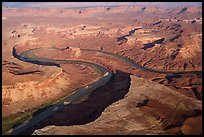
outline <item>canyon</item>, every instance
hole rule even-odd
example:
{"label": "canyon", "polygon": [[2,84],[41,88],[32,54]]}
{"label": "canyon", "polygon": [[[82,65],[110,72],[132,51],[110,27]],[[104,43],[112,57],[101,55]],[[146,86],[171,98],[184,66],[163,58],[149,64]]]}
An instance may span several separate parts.
{"label": "canyon", "polygon": [[[59,111],[20,133],[21,134],[46,135],[83,134],[134,134],[139,135],[154,134],[202,135],[202,15],[202,7],[197,6],[181,7],[170,9],[154,7],[155,6],[116,6],[112,7],[64,8],[7,8],[3,7],[2,14],[2,110],[3,128],[4,132],[11,131],[19,124],[25,120],[34,118],[33,114],[42,108],[42,111],[50,106],[55,105],[55,101],[65,96],[73,94],[76,90],[96,82],[103,76],[102,71],[95,66],[100,66],[110,72],[113,76],[109,82],[102,86],[78,99],[68,103],[63,109]],[[31,60],[29,61],[22,60],[23,57]],[[124,60],[127,59],[130,63]],[[97,65],[90,65],[89,63]]]}

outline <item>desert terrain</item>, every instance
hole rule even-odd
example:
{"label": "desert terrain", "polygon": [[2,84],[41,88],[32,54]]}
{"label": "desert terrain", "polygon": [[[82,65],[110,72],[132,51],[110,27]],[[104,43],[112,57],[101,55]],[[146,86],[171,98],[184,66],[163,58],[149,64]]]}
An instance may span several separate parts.
{"label": "desert terrain", "polygon": [[[21,132],[20,134],[47,135],[96,134],[134,134],[138,135],[141,134],[202,135],[202,99],[202,6],[197,6],[179,7],[170,9],[151,6],[118,6],[114,7],[65,8],[3,8],[2,14],[2,96],[3,132],[10,131],[26,119],[34,117],[32,114],[40,108],[44,106],[48,107],[51,104],[62,97],[73,94],[75,90],[96,82],[107,74],[101,74],[99,66],[112,73],[113,77],[106,85],[101,86],[89,94],[75,101],[74,100],[67,105],[61,110]],[[44,61],[53,63],[38,64]],[[96,65],[87,65],[87,63],[96,64]],[[25,62],[25,58],[31,60]],[[76,63],[69,63],[70,60]]]}

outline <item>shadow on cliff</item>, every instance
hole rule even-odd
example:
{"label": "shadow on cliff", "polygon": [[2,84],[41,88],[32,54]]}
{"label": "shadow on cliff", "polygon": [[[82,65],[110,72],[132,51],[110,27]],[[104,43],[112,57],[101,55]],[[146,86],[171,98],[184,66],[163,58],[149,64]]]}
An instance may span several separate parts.
{"label": "shadow on cliff", "polygon": [[31,134],[33,133],[35,129],[40,129],[46,126],[52,125],[57,126],[63,126],[80,125],[84,124],[89,123],[97,119],[108,106],[122,98],[128,93],[130,85],[130,73],[126,73],[116,69],[116,73],[114,73],[114,76],[111,82],[105,86],[95,91],[91,94],[85,99],[79,102],[77,102],[67,105],[64,109],[57,113],[47,118],[40,123],[33,127],[22,133],[20,134]]}

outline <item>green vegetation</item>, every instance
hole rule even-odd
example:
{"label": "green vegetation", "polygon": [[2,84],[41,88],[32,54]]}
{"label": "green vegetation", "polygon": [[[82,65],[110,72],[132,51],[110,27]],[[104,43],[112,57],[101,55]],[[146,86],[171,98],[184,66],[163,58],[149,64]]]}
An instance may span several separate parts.
{"label": "green vegetation", "polygon": [[[86,86],[82,87],[81,87],[74,90],[71,94],[69,93],[65,94],[65,95],[53,100],[42,105],[41,106],[26,110],[25,112],[21,112],[11,115],[7,117],[3,117],[2,120],[2,133],[4,134],[8,134],[7,132],[11,129],[15,127],[17,125],[23,122],[23,121],[31,119],[32,117],[37,115],[44,111],[45,110],[49,107],[63,100],[67,97],[71,95],[73,93],[78,91],[76,90],[78,90],[85,87]],[[98,89],[94,89],[94,90],[89,91],[85,94],[79,97],[79,98],[83,97],[92,92]]]}
{"label": "green vegetation", "polygon": [[68,94],[67,94],[62,97],[56,99],[46,103],[42,105],[41,106],[26,110],[25,112],[21,112],[11,115],[7,117],[3,117],[2,120],[2,132],[3,134],[10,130],[11,129],[15,127],[15,125],[17,125],[21,123],[26,120],[28,120],[32,118],[32,116],[35,116],[43,111],[52,105],[60,101],[60,100],[65,98]]}
{"label": "green vegetation", "polygon": [[88,91],[84,94],[79,97],[78,100],[75,101],[79,101],[90,94],[100,89],[101,87],[97,88],[96,88]]}
{"label": "green vegetation", "polygon": [[19,123],[21,123],[26,120],[31,119],[32,117],[31,113],[28,111],[24,112],[20,112],[16,114],[11,115],[7,117],[2,117],[2,133],[4,134],[8,134],[5,132],[8,132],[11,128],[12,130],[13,126]]}
{"label": "green vegetation", "polygon": [[[32,116],[36,116],[38,114],[42,112],[52,105],[58,102],[59,101],[58,97],[57,99],[53,100],[42,105],[41,106],[26,110],[25,112],[21,112],[11,115],[7,117],[3,117],[2,120],[2,133],[5,133],[11,129],[15,127],[15,125],[17,125],[21,123],[26,120],[28,120],[32,118]],[[64,95],[67,96],[67,95],[68,94]],[[62,98],[61,96],[60,99]]]}
{"label": "green vegetation", "polygon": [[19,55],[26,58],[36,58],[37,56],[33,53],[31,52],[33,51],[25,51],[27,52],[23,52]]}
{"label": "green vegetation", "polygon": [[[67,97],[71,95],[72,93],[76,92],[80,89],[86,87],[86,86],[74,90],[71,94],[69,93],[65,94],[65,95],[46,103],[42,105],[41,106],[26,110],[25,112],[20,112],[6,117],[2,117],[2,133],[5,134],[9,134],[9,130],[13,128],[19,124],[26,120],[28,120],[44,111],[45,110],[49,107],[63,100]],[[72,60],[52,60],[44,58],[39,58],[32,52],[38,50],[43,50],[43,49],[47,50],[47,48],[34,48],[36,49],[31,49],[27,51],[21,53],[20,56],[27,58],[32,61],[33,59],[35,60],[37,59],[45,61],[53,62],[66,63],[70,63],[87,65],[91,67],[97,71],[101,76],[103,76],[105,72],[104,68],[103,68],[98,65],[92,63],[80,61]],[[81,98],[98,89],[94,89],[92,90],[91,90],[79,97],[80,98]],[[54,47],[52,47],[48,49],[51,50],[61,50],[61,49]],[[91,85],[90,83],[88,86]]]}

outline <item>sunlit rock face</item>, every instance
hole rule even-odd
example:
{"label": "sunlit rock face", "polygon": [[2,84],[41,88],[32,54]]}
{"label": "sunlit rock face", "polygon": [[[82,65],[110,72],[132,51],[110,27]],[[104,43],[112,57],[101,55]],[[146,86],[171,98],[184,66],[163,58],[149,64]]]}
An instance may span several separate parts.
{"label": "sunlit rock face", "polygon": [[[202,124],[199,122],[202,118],[202,83],[202,9],[201,5],[195,6],[186,5],[171,7],[169,3],[169,7],[163,6],[158,3],[150,3],[150,5],[136,5],[109,6],[74,8],[60,8],[56,7],[38,8],[15,8],[3,7],[2,12],[2,80],[2,112],[3,116],[9,116],[35,108],[50,101],[59,99],[67,94],[72,94],[75,90],[98,81],[103,76],[107,76],[108,73],[102,74],[97,69],[85,64],[53,64],[49,66],[44,64],[38,64],[19,59],[20,54],[24,55],[31,58],[45,58],[49,60],[71,60],[92,63],[100,66],[108,70],[114,74],[111,82],[95,91],[93,94],[85,96],[74,102],[64,102],[68,104],[66,108],[44,120],[36,126],[26,130],[21,134],[175,134],[201,134]],[[128,59],[130,63],[125,62],[123,58]],[[162,73],[166,71],[170,73]],[[17,56],[14,54],[14,49]]]}

